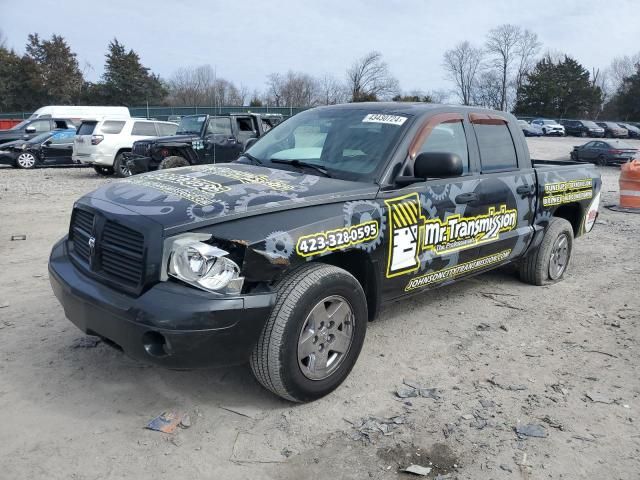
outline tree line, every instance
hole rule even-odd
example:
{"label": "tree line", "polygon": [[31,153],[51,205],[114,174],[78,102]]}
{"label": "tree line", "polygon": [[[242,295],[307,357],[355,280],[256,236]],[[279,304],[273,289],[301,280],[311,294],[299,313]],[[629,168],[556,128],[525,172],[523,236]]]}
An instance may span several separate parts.
{"label": "tree line", "polygon": [[355,60],[340,77],[327,74],[317,77],[300,71],[275,72],[267,75],[264,90],[254,90],[219,76],[211,65],[178,68],[167,78],[162,78],[143,65],[139,54],[114,38],[107,46],[102,74],[97,82],[86,80],[88,67],[81,69],[76,55],[63,37],[55,34],[43,40],[36,34],[29,35],[23,55],[9,49],[0,31],[0,111],[30,111],[47,104],[123,105],[128,107],[145,105],[190,106],[221,106],[238,105],[288,107],[305,107],[351,102],[388,100],[441,103],[454,99],[465,105],[475,105],[527,115],[555,117],[640,119],[640,53],[615,58],[607,68],[589,70],[568,54],[549,51],[542,53],[542,44],[535,33],[515,25],[504,24],[490,30],[482,45],[464,41],[443,53],[443,69],[453,88],[449,91],[441,90],[403,92],[380,52],[372,51]]}

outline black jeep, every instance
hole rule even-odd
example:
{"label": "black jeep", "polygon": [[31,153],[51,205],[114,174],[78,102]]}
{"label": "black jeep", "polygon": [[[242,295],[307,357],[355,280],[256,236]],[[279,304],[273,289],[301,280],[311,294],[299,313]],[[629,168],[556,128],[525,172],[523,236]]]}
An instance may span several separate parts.
{"label": "black jeep", "polygon": [[214,116],[204,115],[193,115],[182,117],[176,135],[136,141],[133,145],[132,152],[123,156],[122,165],[114,165],[117,176],[127,176],[154,170],[201,164],[224,163],[237,159],[245,149],[250,140],[261,136],[283,120],[281,115],[265,115],[246,113],[234,114]]}

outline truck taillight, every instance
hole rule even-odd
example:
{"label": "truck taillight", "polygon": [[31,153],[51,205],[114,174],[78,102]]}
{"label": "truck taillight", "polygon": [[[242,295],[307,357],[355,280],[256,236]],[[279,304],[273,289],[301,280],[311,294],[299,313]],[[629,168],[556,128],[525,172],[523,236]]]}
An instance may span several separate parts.
{"label": "truck taillight", "polygon": [[91,144],[93,145],[97,145],[103,141],[104,137],[105,136],[99,135],[92,135],[91,138]]}

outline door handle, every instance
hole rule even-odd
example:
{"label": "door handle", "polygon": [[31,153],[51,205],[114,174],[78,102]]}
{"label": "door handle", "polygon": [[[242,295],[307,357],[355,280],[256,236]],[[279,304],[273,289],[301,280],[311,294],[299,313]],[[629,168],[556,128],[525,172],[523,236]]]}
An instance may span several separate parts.
{"label": "door handle", "polygon": [[479,198],[478,194],[474,193],[462,193],[464,194],[457,195],[455,198],[456,203],[460,204],[473,202],[478,200]]}
{"label": "door handle", "polygon": [[517,186],[516,191],[517,193],[523,195],[530,195],[534,193],[535,187],[532,185],[522,185],[518,187]]}

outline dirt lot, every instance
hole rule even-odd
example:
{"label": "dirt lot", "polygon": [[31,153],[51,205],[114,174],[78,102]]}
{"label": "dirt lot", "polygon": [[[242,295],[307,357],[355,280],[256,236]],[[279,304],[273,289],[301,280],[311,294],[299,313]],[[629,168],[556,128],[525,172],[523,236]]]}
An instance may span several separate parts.
{"label": "dirt lot", "polygon": [[[46,262],[51,245],[65,233],[74,199],[105,182],[88,169],[51,169],[26,172],[3,168],[0,173],[0,405],[2,415],[1,478],[12,479],[222,478],[227,479],[373,478],[378,479],[411,478],[398,470],[412,463],[433,468],[428,478],[500,479],[581,478],[636,479],[640,470],[640,356],[638,351],[640,298],[638,294],[640,215],[617,213],[604,208],[593,232],[577,242],[567,280],[552,287],[533,287],[520,283],[510,271],[493,272],[386,308],[378,320],[370,324],[361,358],[345,384],[331,395],[310,405],[291,405],[260,389],[247,368],[182,372],[141,365],[105,345],[77,344],[83,335],[67,321],[49,286]],[[190,413],[192,426],[169,436],[143,428],[151,418],[170,408]],[[530,144],[534,158],[564,158],[578,139],[533,139]],[[602,168],[604,205],[617,202],[619,168]],[[405,379],[426,386],[426,397],[398,399],[395,392]],[[9,241],[16,234],[26,234],[26,241]]]}

